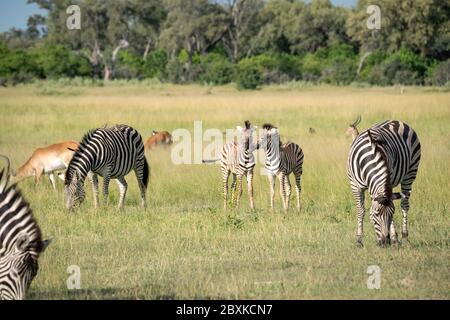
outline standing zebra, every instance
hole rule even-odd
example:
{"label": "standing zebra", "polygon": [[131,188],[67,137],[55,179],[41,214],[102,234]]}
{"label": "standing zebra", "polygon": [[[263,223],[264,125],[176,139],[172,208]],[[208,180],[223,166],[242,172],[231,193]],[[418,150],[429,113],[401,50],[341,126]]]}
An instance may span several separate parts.
{"label": "standing zebra", "polygon": [[108,190],[110,179],[116,179],[120,192],[119,208],[122,208],[128,185],[124,177],[133,169],[134,169],[138,182],[141,195],[142,207],[146,207],[146,201],[145,196],[150,173],[148,164],[144,154],[144,144],[141,136],[136,130],[129,126],[125,125],[117,125],[111,128],[100,128],[89,131],[83,138],[70,163],[66,171],[65,184],[65,189],[67,200],[66,205],[68,209],[72,209],[83,202],[85,197],[83,186],[86,176],[91,181],[94,195],[94,207],[98,206],[98,175],[103,176],[103,191],[105,204],[108,204]]}
{"label": "standing zebra", "polygon": [[38,259],[40,255],[44,251],[52,240],[42,240],[41,231],[33,215],[28,203],[24,200],[21,193],[16,187],[16,185],[8,186],[8,180],[9,170],[1,170],[0,173],[0,300],[21,300],[25,298],[26,292],[38,271]]}
{"label": "standing zebra", "polygon": [[[408,235],[407,219],[411,186],[416,177],[421,155],[421,147],[416,132],[405,123],[398,121],[389,120],[378,124],[357,136],[352,144],[348,158],[347,171],[351,186],[352,192],[355,198],[358,212],[357,243],[362,246],[363,228],[363,221],[365,212],[364,203],[364,191],[368,190],[372,200],[370,212],[370,218],[374,226],[378,243],[382,245],[398,241],[393,221],[394,207],[393,200],[401,198],[401,205],[403,218],[402,237],[406,239]],[[393,188],[401,184],[401,193],[394,193]]]}
{"label": "standing zebra", "polygon": [[289,179],[289,174],[294,173],[296,183],[297,205],[297,209],[300,210],[300,200],[302,167],[304,158],[303,152],[299,145],[291,142],[284,144],[281,143],[278,130],[279,129],[270,124],[263,124],[263,134],[257,145],[257,149],[263,149],[266,157],[265,164],[270,184],[270,206],[272,210],[274,207],[275,185],[275,177],[278,176],[280,183],[280,194],[282,199],[284,211],[287,211],[289,207],[290,196],[291,192],[291,187]]}
{"label": "standing zebra", "polygon": [[228,193],[228,180],[230,173],[233,175],[231,188],[232,198],[232,204],[237,207],[239,204],[240,198],[242,194],[242,180],[243,176],[246,176],[247,182],[249,201],[251,209],[254,209],[253,188],[253,170],[255,166],[255,161],[253,153],[254,150],[252,137],[255,127],[252,127],[248,119],[245,123],[245,129],[239,126],[237,128],[241,135],[239,143],[233,142],[225,144],[222,148],[220,162],[221,160],[221,169],[223,181],[223,188],[224,208],[227,209]]}

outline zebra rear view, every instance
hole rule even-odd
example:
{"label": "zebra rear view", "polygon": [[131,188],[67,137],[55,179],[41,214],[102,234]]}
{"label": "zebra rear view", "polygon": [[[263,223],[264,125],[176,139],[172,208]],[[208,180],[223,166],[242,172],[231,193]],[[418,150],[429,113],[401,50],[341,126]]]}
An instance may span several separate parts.
{"label": "zebra rear view", "polygon": [[28,204],[23,198],[21,192],[17,189],[16,185],[8,186],[8,170],[1,170],[0,173],[0,300],[21,300],[26,297],[26,293],[31,283],[37,274],[38,270],[38,260],[40,255],[46,248],[51,241],[42,239],[41,231],[36,221]]}
{"label": "zebra rear view", "polygon": [[[413,129],[401,121],[389,120],[376,125],[360,134],[354,141],[351,147],[348,159],[347,171],[352,191],[356,201],[358,218],[357,233],[357,243],[362,245],[363,229],[363,221],[365,212],[364,203],[364,191],[368,190],[372,200],[370,212],[370,218],[374,226],[378,243],[384,245],[397,242],[397,235],[393,220],[395,208],[393,200],[401,199],[401,205],[403,221],[402,228],[402,236],[405,240],[408,236],[408,222],[409,200],[413,183],[417,175],[421,154],[421,146],[417,135]],[[393,192],[394,187],[401,185],[401,192]]]}
{"label": "zebra rear view", "polygon": [[119,208],[122,208],[128,185],[124,177],[133,169],[135,172],[139,187],[141,196],[141,203],[144,208],[146,205],[146,191],[150,174],[150,169],[144,153],[144,145],[141,135],[132,127],[125,125],[117,125],[111,128],[99,128],[90,131],[84,136],[69,165],[66,172],[65,182],[66,206],[69,210],[74,208],[83,202],[85,197],[85,193],[83,187],[86,177],[90,180],[93,190],[94,202],[94,206],[98,207],[98,175],[103,176],[103,191],[105,204],[108,204],[109,191],[108,191],[110,179],[116,179],[120,190]]}

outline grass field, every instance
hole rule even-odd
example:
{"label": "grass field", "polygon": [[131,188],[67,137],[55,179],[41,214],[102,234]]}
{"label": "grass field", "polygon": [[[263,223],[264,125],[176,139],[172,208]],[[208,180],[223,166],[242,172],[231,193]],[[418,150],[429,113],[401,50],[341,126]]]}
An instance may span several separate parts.
{"label": "grass field", "polygon": [[[89,197],[75,214],[64,210],[62,181],[58,181],[58,192],[53,192],[47,178],[37,190],[31,177],[19,184],[30,204],[45,236],[52,236],[55,240],[40,259],[40,271],[30,290],[30,299],[232,299],[392,299],[417,298],[450,299],[450,224],[449,207],[450,191],[450,92],[421,88],[407,88],[403,95],[397,88],[349,88],[315,87],[294,90],[286,87],[270,87],[259,91],[241,92],[229,87],[220,87],[209,90],[205,87],[159,85],[152,87],[63,88],[56,92],[43,92],[33,86],[0,89],[0,153],[10,156],[14,169],[22,164],[35,148],[59,141],[71,139],[79,140],[87,130],[107,124],[124,123],[132,125],[147,139],[153,129],[173,130],[181,127],[192,131],[195,119],[203,121],[203,128],[231,129],[247,119],[260,126],[265,122],[271,122],[279,127],[283,139],[298,142],[305,152],[301,213],[291,209],[287,215],[283,214],[277,189],[275,213],[268,210],[268,178],[256,173],[254,182],[256,211],[249,211],[245,186],[240,210],[223,211],[222,206],[220,169],[218,165],[173,165],[170,150],[159,149],[148,154],[151,168],[148,209],[144,212],[140,207],[139,193],[134,175],[127,178],[130,186],[123,213],[117,209],[118,189],[115,183],[110,184],[110,207],[93,210],[89,184],[85,185]],[[358,249],[355,244],[356,212],[346,173],[346,161],[351,141],[343,132],[358,114],[362,115],[361,130],[388,118],[405,121],[415,129],[422,143],[422,159],[417,179],[413,186],[410,215],[410,241],[399,247],[381,248],[375,245],[375,235],[367,213],[365,223],[365,246]],[[67,290],[67,267],[78,265],[81,271],[81,291]],[[376,264],[381,268],[381,290],[367,289],[367,267]],[[400,231],[399,203],[397,204],[396,225]],[[316,130],[316,134],[307,133],[310,126]]]}

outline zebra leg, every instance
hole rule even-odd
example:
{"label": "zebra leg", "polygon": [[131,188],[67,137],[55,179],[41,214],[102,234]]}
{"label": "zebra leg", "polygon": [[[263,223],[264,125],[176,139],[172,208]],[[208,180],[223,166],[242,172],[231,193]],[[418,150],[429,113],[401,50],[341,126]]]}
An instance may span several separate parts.
{"label": "zebra leg", "polygon": [[362,240],[363,238],[363,224],[365,213],[364,203],[365,197],[364,190],[354,189],[356,190],[352,190],[353,195],[354,195],[356,201],[357,211],[357,231],[356,238],[357,244],[362,246],[363,244]]}
{"label": "zebra leg", "polygon": [[237,178],[236,199],[235,197],[235,207],[237,208],[239,207],[240,199],[242,195],[242,183],[243,177],[242,175],[238,175]]}
{"label": "zebra leg", "polygon": [[141,202],[141,206],[142,208],[146,208],[146,192],[147,188],[143,182],[143,181],[138,180],[139,190],[140,190]]}
{"label": "zebra leg", "polygon": [[295,174],[296,186],[297,206],[297,210],[300,211],[301,206],[300,202],[301,184],[301,173],[297,173]]}
{"label": "zebra leg", "polygon": [[273,211],[274,207],[275,189],[275,175],[271,174],[268,175],[270,187],[270,207]]}
{"label": "zebra leg", "polygon": [[389,232],[390,236],[390,239],[392,244],[396,244],[398,243],[398,239],[397,234],[394,223],[394,219],[392,219]]}
{"label": "zebra leg", "polygon": [[120,197],[118,206],[120,210],[121,209],[123,208],[124,201],[127,190],[128,185],[124,177],[123,177],[116,179],[116,181],[119,187]]}
{"label": "zebra leg", "polygon": [[49,174],[49,178],[51,182],[53,189],[56,190],[56,184],[55,177],[53,172],[52,172],[50,173]]}
{"label": "zebra leg", "polygon": [[287,211],[286,200],[286,195],[285,184],[286,176],[284,173],[280,173],[278,177],[280,182],[280,194],[282,199],[283,207],[283,208],[285,212]]}
{"label": "zebra leg", "polygon": [[232,206],[234,206],[236,201],[236,189],[237,177],[235,173],[232,173],[232,180],[230,192],[231,192],[231,202]]}
{"label": "zebra leg", "polygon": [[250,206],[251,209],[254,210],[254,206],[253,189],[253,170],[249,170],[247,173],[246,177],[247,179],[247,184],[248,194]]}
{"label": "zebra leg", "polygon": [[285,186],[286,194],[285,198],[287,210],[289,207],[291,191],[291,186],[290,182],[289,177],[287,174],[285,177]]}
{"label": "zebra leg", "polygon": [[108,206],[109,202],[109,187],[110,177],[109,175],[105,175],[103,178],[103,188],[104,202],[105,206]]}
{"label": "zebra leg", "polygon": [[228,180],[230,173],[231,172],[227,170],[223,170],[222,172],[223,182],[223,193],[224,207],[225,211],[227,209],[228,193]]}
{"label": "zebra leg", "polygon": [[407,239],[408,237],[408,220],[409,204],[409,200],[411,189],[410,191],[410,186],[407,187],[402,185],[402,192],[405,196],[405,197],[401,199],[402,221],[402,239]]}
{"label": "zebra leg", "polygon": [[98,175],[91,172],[89,172],[87,176],[87,177],[91,183],[92,187],[94,203],[94,207],[95,209],[98,208],[99,202],[99,195],[98,180]]}

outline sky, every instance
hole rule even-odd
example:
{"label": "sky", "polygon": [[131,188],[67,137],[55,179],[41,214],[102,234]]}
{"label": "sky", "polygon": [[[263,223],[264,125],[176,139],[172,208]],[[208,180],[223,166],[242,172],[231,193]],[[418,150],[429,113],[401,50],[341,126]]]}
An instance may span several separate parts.
{"label": "sky", "polygon": [[[34,4],[27,4],[27,0],[0,0],[0,32],[6,31],[13,27],[23,29],[26,27],[27,20],[30,15],[41,13],[47,12],[39,10],[38,6]],[[355,5],[357,0],[331,0],[332,3],[336,5],[345,6],[349,7]]]}

